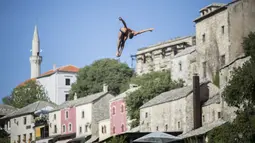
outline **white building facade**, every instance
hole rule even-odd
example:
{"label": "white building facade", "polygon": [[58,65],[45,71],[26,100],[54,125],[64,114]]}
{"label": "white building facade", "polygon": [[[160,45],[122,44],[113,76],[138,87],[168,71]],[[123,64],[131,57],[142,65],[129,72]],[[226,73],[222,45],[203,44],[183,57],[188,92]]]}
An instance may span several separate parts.
{"label": "white building facade", "polygon": [[50,112],[49,115],[49,124],[50,122],[49,131],[49,136],[52,136],[61,134],[61,113],[58,109],[58,111]]}
{"label": "white building facade", "polygon": [[59,105],[65,102],[69,97],[69,92],[73,83],[76,82],[76,76],[79,69],[80,68],[71,65],[67,65],[50,71],[43,74],[36,79],[44,88],[47,93],[47,94],[51,101]]}

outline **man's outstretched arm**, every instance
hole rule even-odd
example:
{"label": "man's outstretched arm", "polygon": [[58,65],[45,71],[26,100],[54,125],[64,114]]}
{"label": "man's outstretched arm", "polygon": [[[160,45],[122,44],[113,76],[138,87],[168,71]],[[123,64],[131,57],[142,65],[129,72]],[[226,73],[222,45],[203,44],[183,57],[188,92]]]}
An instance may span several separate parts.
{"label": "man's outstretched arm", "polygon": [[135,32],[134,36],[144,33],[150,31],[151,33],[154,29],[155,28],[151,28],[143,30],[136,32]]}
{"label": "man's outstretched arm", "polygon": [[127,27],[127,26],[124,20],[120,17],[119,18],[119,19],[123,24],[126,29]]}

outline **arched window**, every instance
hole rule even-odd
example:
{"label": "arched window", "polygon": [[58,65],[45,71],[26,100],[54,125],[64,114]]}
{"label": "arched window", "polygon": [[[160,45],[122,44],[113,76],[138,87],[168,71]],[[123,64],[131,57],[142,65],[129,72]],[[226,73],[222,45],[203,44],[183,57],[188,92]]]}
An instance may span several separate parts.
{"label": "arched window", "polygon": [[115,115],[115,107],[113,107],[112,110],[112,114]]}
{"label": "arched window", "polygon": [[86,117],[85,116],[85,114],[83,110],[82,112],[82,118]]}
{"label": "arched window", "polygon": [[122,123],[121,127],[121,131],[124,132],[124,125]]}
{"label": "arched window", "polygon": [[169,130],[168,129],[168,125],[166,123],[165,127],[165,131]]}
{"label": "arched window", "polygon": [[65,133],[66,132],[65,129],[66,131],[66,126],[64,124],[62,127],[62,132]]}
{"label": "arched window", "polygon": [[104,125],[103,129],[104,127],[104,133],[106,133],[106,126]]}
{"label": "arched window", "polygon": [[73,124],[69,123],[69,131],[72,131],[72,125]]}
{"label": "arched window", "polygon": [[122,103],[121,108],[121,112],[124,112],[124,105]]}
{"label": "arched window", "polygon": [[105,127],[101,126],[101,132],[104,133],[104,128]]}
{"label": "arched window", "polygon": [[115,128],[114,126],[112,130],[113,134],[115,134]]}

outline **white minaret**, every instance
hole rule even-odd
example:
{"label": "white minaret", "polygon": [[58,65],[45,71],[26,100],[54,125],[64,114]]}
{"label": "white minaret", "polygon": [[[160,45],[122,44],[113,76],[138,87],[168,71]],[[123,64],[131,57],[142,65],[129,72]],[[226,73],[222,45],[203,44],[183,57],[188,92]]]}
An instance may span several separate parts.
{"label": "white minaret", "polygon": [[32,43],[32,55],[30,56],[31,72],[31,78],[34,78],[39,76],[40,74],[40,66],[42,61],[42,57],[40,55],[40,42],[38,34],[37,26],[35,25],[34,33]]}

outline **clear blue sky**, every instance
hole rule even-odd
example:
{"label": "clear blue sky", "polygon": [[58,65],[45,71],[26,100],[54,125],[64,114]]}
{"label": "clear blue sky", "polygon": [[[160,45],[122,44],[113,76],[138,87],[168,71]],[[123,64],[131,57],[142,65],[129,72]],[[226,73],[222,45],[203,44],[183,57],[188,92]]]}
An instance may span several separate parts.
{"label": "clear blue sky", "polygon": [[0,61],[1,69],[0,98],[10,94],[13,88],[22,82],[30,78],[30,64],[29,59],[34,27],[36,23],[38,27],[43,59],[41,66],[42,73],[52,69],[54,63],[58,66],[70,64],[80,67],[91,64],[95,60],[103,58],[115,58],[118,31],[122,24],[118,19],[119,15],[124,19],[129,27],[135,30],[139,30],[152,27],[156,29],[151,33],[144,33],[127,42],[120,61],[131,64],[130,54],[135,54],[137,49],[179,36],[195,35],[195,29],[193,20],[199,16],[199,10],[203,7],[214,2],[227,3],[232,0],[153,0],[131,0],[127,1],[111,0],[64,0],[0,0]]}

